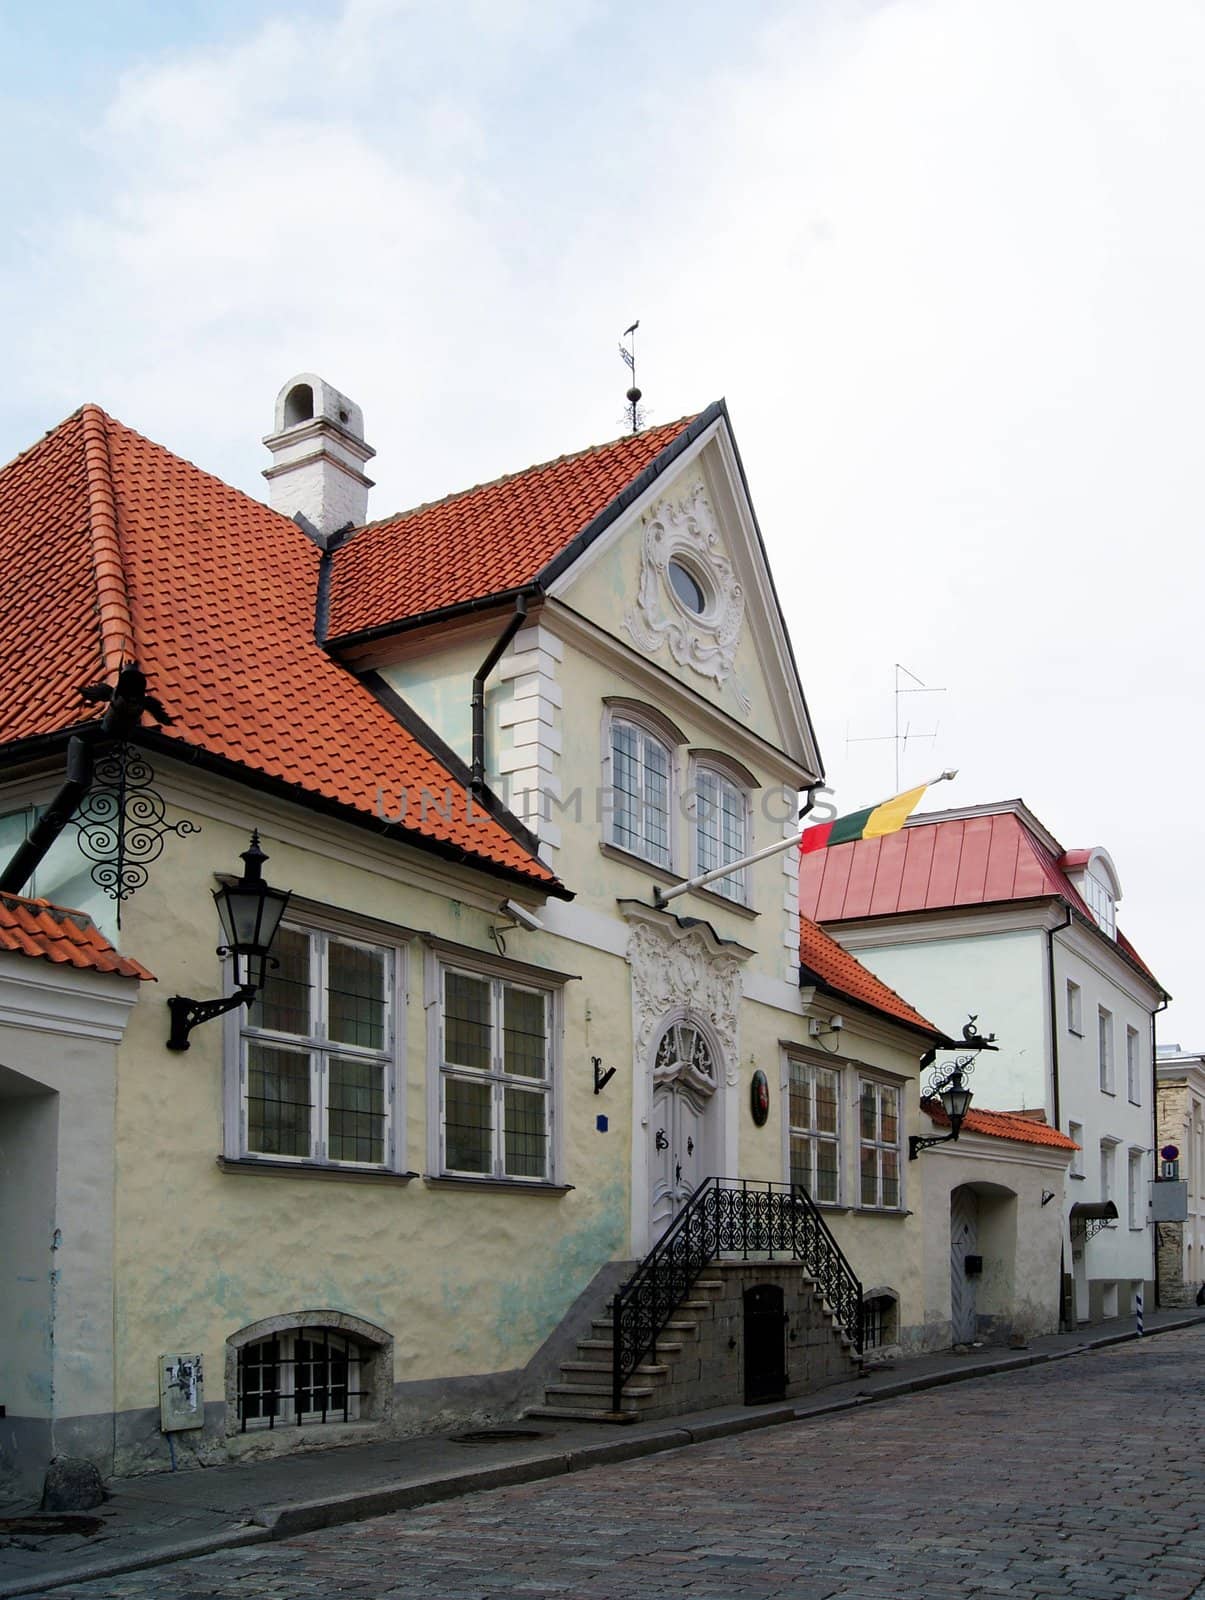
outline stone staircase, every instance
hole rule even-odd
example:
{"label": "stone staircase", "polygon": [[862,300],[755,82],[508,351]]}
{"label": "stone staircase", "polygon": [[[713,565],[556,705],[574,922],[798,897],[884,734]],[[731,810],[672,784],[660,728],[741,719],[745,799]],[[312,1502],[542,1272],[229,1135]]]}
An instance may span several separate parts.
{"label": "stone staircase", "polygon": [[718,1405],[740,1403],[744,1400],[744,1342],[743,1289],[772,1281],[784,1287],[786,1305],[788,1397],[857,1375],[861,1368],[852,1344],[813,1281],[799,1266],[715,1262],[696,1280],[648,1354],[623,1385],[620,1412],[612,1412],[612,1325],[608,1300],[605,1316],[595,1319],[587,1336],[578,1339],[576,1357],[561,1364],[562,1380],[546,1387],[544,1404],[526,1408],[525,1417],[616,1423],[628,1423]]}

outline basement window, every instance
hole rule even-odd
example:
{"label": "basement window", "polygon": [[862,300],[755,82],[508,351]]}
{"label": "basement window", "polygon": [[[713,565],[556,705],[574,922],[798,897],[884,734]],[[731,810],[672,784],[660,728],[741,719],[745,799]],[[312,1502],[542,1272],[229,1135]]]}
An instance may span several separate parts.
{"label": "basement window", "polygon": [[238,1423],[241,1431],[355,1421],[361,1418],[361,1405],[370,1391],[363,1385],[368,1356],[354,1339],[329,1329],[308,1327],[279,1332],[241,1347],[238,1353],[237,1390]]}
{"label": "basement window", "polygon": [[888,1293],[865,1299],[862,1306],[863,1351],[867,1351],[894,1344],[898,1341],[898,1301]]}

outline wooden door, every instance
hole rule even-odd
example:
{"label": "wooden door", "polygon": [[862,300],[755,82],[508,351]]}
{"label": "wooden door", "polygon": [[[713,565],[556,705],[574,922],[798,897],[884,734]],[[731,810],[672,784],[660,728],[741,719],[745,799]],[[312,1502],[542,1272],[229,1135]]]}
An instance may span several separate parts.
{"label": "wooden door", "polygon": [[673,1082],[657,1086],[654,1092],[649,1132],[651,1237],[654,1242],[664,1233],[700,1182],[706,1175],[706,1103],[681,1084]]}
{"label": "wooden door", "polygon": [[950,1233],[951,1247],[951,1321],[953,1341],[957,1343],[969,1343],[977,1337],[976,1278],[967,1276],[966,1257],[978,1254],[978,1198],[971,1189],[959,1188],[952,1192]]}

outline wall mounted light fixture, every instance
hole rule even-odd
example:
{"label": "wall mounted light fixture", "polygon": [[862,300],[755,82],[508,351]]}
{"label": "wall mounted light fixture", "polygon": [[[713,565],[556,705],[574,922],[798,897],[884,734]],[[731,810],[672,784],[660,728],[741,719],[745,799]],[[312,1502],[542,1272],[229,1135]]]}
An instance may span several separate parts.
{"label": "wall mounted light fixture", "polygon": [[978,1053],[983,1050],[996,1050],[995,1035],[981,1036],[976,1029],[977,1016],[972,1015],[963,1029],[965,1053],[958,1056],[952,1064],[936,1068],[927,1090],[922,1094],[921,1101],[940,1101],[951,1131],[943,1136],[924,1138],[914,1135],[909,1137],[909,1160],[916,1160],[922,1150],[948,1142],[957,1141],[972,1099],[972,1092],[965,1080],[973,1070]]}
{"label": "wall mounted light fixture", "polygon": [[262,866],[268,858],[260,846],[258,832],[253,832],[249,848],[240,855],[245,864],[242,878],[214,890],[214,898],[226,942],[216,953],[233,957],[236,992],[221,999],[199,1000],[177,995],[167,1000],[172,1021],[167,1047],[181,1052],[190,1048],[189,1033],[196,1026],[252,1001],[266,980],[268,968],[279,964],[269,953],[292,892],[273,888],[262,879]]}

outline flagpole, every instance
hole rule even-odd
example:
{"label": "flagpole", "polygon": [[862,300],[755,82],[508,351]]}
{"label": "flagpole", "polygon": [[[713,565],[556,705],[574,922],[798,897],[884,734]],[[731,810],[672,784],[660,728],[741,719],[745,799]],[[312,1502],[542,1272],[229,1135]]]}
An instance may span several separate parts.
{"label": "flagpole", "polygon": [[[747,856],[700,874],[666,891],[654,885],[654,905],[664,906],[681,894],[700,888],[798,845],[809,828],[805,827],[796,833]],[[936,777],[913,788],[928,788],[957,776],[957,769],[947,769]],[[891,796],[871,807],[858,809],[873,810],[899,796]]]}

